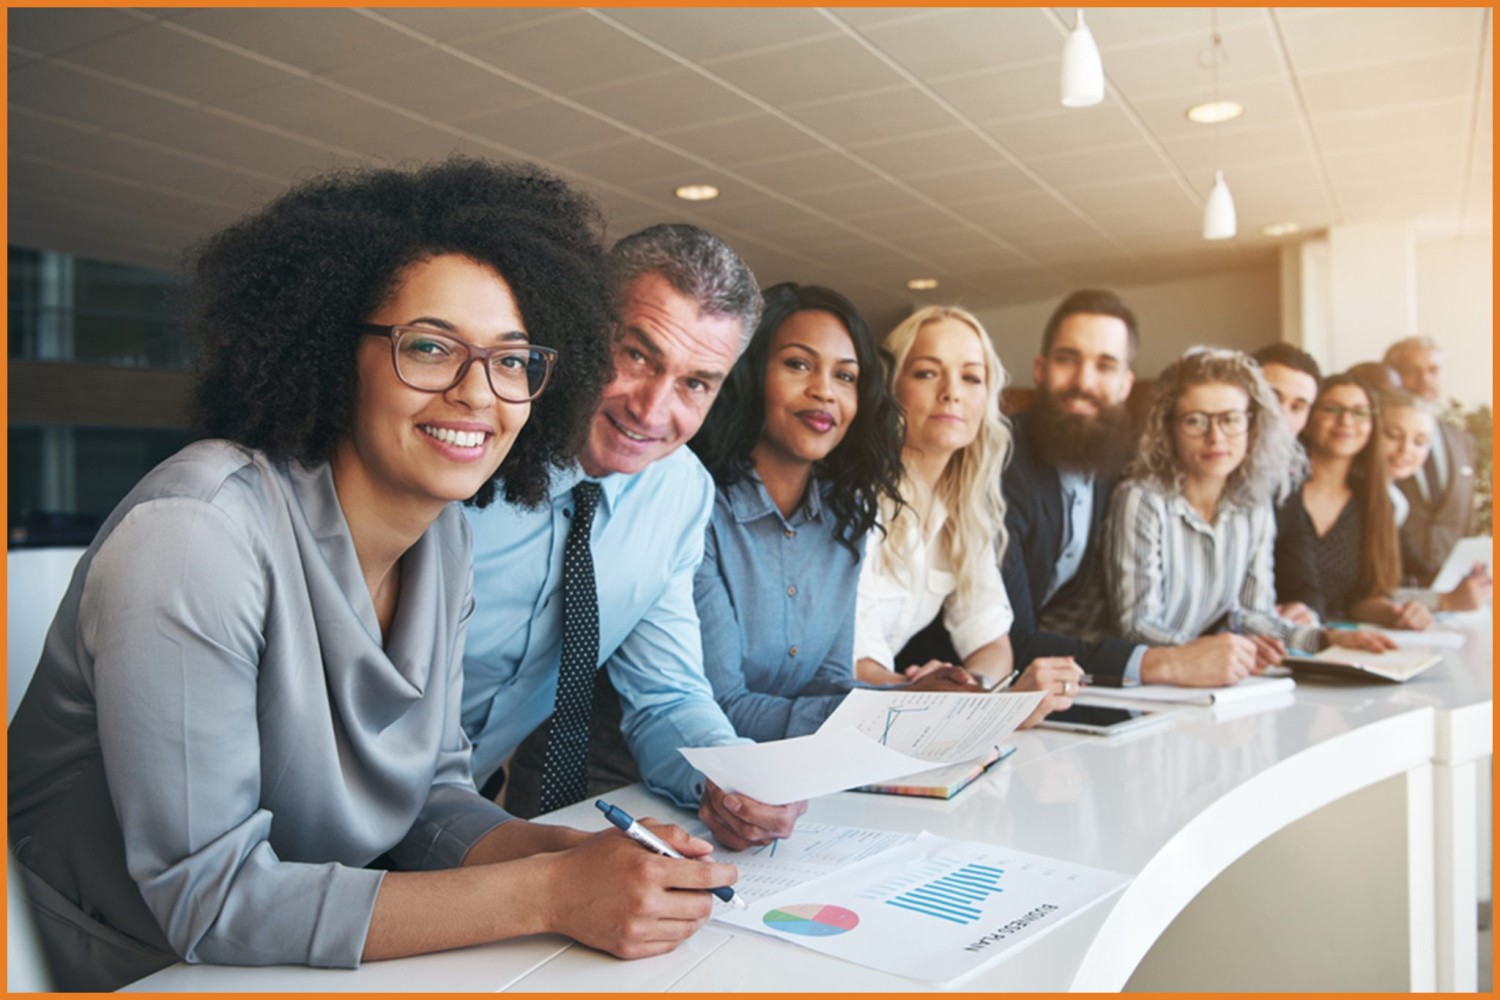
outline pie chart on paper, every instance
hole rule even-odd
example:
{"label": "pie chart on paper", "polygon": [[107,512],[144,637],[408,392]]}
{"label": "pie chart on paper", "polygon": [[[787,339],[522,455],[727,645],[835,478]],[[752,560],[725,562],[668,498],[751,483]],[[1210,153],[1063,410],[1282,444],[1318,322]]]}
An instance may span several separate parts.
{"label": "pie chart on paper", "polygon": [[769,929],[801,936],[820,937],[840,935],[855,928],[859,923],[859,917],[855,912],[839,906],[812,903],[786,906],[770,910],[762,917],[763,922]]}

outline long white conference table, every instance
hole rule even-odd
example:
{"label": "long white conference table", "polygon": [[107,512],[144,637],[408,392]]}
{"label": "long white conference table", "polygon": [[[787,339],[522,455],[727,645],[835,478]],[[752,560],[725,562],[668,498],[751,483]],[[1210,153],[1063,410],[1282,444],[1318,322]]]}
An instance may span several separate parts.
{"label": "long white conference table", "polygon": [[[1131,875],[1128,887],[1047,933],[1005,954],[957,987],[966,991],[1255,990],[1412,991],[1475,990],[1478,881],[1478,765],[1492,754],[1492,634],[1487,616],[1467,629],[1468,641],[1440,666],[1400,686],[1300,682],[1295,693],[1235,709],[1174,708],[1170,722],[1110,740],[1041,730],[1017,734],[1018,752],[949,802],[848,792],[812,801],[806,820],[984,841]],[[776,939],[709,925],[672,955],[626,963],[556,937],[536,937],[344,970],[173,965],[128,987],[145,991],[913,991],[935,987],[834,959]],[[638,785],[609,796],[637,816],[692,820]],[[605,826],[601,815],[586,801],[545,818],[591,830]]]}

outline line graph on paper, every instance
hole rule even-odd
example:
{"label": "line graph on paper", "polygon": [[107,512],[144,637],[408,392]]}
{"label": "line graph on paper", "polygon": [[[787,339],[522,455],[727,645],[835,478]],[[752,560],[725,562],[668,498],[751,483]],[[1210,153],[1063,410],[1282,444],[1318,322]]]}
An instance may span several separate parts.
{"label": "line graph on paper", "polygon": [[908,707],[888,707],[884,727],[879,742],[883,745],[889,745],[889,740],[892,728],[896,721],[902,714],[927,712],[928,706],[912,706]]}

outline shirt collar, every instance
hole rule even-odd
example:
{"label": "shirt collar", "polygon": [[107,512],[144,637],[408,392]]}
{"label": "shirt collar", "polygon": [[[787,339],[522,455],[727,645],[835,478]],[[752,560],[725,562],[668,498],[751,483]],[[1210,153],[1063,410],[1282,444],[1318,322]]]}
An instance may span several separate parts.
{"label": "shirt collar", "polygon": [[[567,500],[572,490],[579,482],[593,478],[586,475],[579,464],[575,461],[566,468],[554,473],[550,497],[554,504]],[[617,473],[608,475],[596,480],[601,488],[601,501],[606,513],[610,513],[634,474]]]}
{"label": "shirt collar", "polygon": [[757,474],[752,470],[725,491],[731,512],[739,523],[746,523],[773,514],[790,528],[792,520],[820,520],[823,507],[821,496],[822,486],[815,474],[810,478],[803,502],[793,514],[791,521],[784,517]]}

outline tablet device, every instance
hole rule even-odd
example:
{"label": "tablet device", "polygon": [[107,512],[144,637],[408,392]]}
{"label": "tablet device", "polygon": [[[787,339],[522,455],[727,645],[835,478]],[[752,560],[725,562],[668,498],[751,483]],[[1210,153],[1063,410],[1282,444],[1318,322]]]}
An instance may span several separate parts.
{"label": "tablet device", "polygon": [[1148,710],[1075,704],[1066,710],[1049,714],[1037,724],[1037,728],[1047,728],[1105,736],[1115,735],[1153,724],[1166,718],[1165,713]]}
{"label": "tablet device", "polygon": [[1492,539],[1486,535],[1462,538],[1451,551],[1429,587],[1434,592],[1447,593],[1459,585],[1477,563],[1483,564],[1492,576]]}

